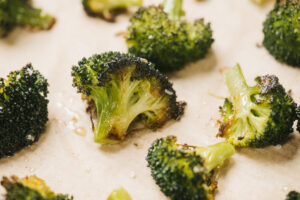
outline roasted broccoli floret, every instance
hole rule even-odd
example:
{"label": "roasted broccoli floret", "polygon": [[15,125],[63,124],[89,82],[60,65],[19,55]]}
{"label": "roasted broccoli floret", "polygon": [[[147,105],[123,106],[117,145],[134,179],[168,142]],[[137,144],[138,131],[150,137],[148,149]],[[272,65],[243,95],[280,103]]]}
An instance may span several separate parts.
{"label": "roasted broccoli floret", "polygon": [[300,200],[300,194],[299,193],[295,191],[293,191],[289,192],[289,194],[287,196],[286,200]]}
{"label": "roasted broccoli floret", "polygon": [[149,149],[147,157],[148,165],[150,167],[152,176],[164,194],[174,200],[209,200],[213,199],[214,190],[216,189],[217,185],[216,175],[217,167],[222,165],[224,161],[235,153],[234,147],[230,144],[225,142],[215,144],[210,146],[202,147],[197,147],[186,145],[182,145],[176,144],[176,137],[172,136],[167,136],[169,137],[156,140]]}
{"label": "roasted broccoli floret", "polygon": [[132,199],[128,192],[123,188],[118,188],[120,189],[115,189],[110,195],[107,199],[108,200],[132,200]]}
{"label": "roasted broccoli floret", "polygon": [[264,26],[263,30],[264,34],[264,38],[263,43],[266,48],[276,59],[289,65],[294,66],[300,67],[300,0],[287,0],[281,1],[277,0],[275,7],[268,15],[266,21],[264,22]]}
{"label": "roasted broccoli floret", "polygon": [[46,14],[40,9],[33,8],[30,4],[30,0],[0,0],[0,37],[4,37],[8,34],[10,30],[17,26],[29,27],[35,30],[46,30],[51,28],[55,22],[55,18],[50,15]]}
{"label": "roasted broccoli floret", "polygon": [[226,83],[230,93],[230,97],[225,99],[224,106],[219,108],[223,118],[220,128],[219,136],[226,138],[228,142],[236,146],[243,147],[264,147],[268,145],[275,145],[285,142],[288,138],[289,134],[293,132],[293,125],[296,118],[296,105],[291,97],[288,95],[276,76],[272,75],[268,75],[257,77],[255,80],[257,84],[254,87],[248,86],[242,73],[240,66],[238,64],[225,74]]}
{"label": "roasted broccoli floret", "polygon": [[139,58],[129,54],[123,54],[116,52],[110,52],[97,55],[95,55],[87,59],[83,58],[77,65],[72,67],[73,84],[89,103],[91,109],[95,111],[97,118],[97,122],[95,127],[93,127],[95,136],[95,142],[106,144],[117,143],[124,139],[129,132],[134,122],[140,122],[149,128],[154,129],[161,127],[166,122],[171,119],[179,120],[183,113],[184,107],[184,103],[180,102],[176,102],[176,93],[167,78],[154,68],[154,66],[145,59]]}
{"label": "roasted broccoli floret", "polygon": [[73,200],[73,197],[68,197],[68,195],[59,194],[55,194],[45,183],[43,180],[35,176],[26,177],[21,179],[15,176],[13,176],[10,178],[4,177],[1,183],[4,188],[5,188],[7,192],[5,195],[5,200]]}
{"label": "roasted broccoli floret", "polygon": [[156,64],[156,67],[163,72],[170,72],[181,69],[188,63],[202,58],[206,55],[214,40],[212,38],[212,32],[209,22],[208,24],[204,23],[204,19],[199,19],[193,22],[184,21],[180,20],[183,13],[182,8],[182,0],[166,0],[163,7],[159,6],[141,7],[135,14],[131,20],[131,24],[128,28],[127,39],[126,39],[130,53],[134,54],[137,56],[145,58]]}
{"label": "roasted broccoli floret", "polygon": [[48,90],[48,84],[46,79],[36,70],[34,70],[30,63],[27,66],[18,71],[11,72],[6,79],[7,80],[0,78],[0,151],[0,158],[10,156],[24,148],[34,143],[38,140],[45,129],[45,125],[48,120],[48,102],[47,98]]}
{"label": "roasted broccoli floret", "polygon": [[298,124],[297,125],[297,131],[299,131],[300,133],[300,106],[299,106],[296,111],[297,115]]}
{"label": "roasted broccoli floret", "polygon": [[82,3],[85,10],[88,15],[93,16],[97,16],[102,17],[106,20],[110,21],[114,21],[116,14],[129,8],[129,7],[136,6],[140,6],[143,4],[143,0],[82,0]]}

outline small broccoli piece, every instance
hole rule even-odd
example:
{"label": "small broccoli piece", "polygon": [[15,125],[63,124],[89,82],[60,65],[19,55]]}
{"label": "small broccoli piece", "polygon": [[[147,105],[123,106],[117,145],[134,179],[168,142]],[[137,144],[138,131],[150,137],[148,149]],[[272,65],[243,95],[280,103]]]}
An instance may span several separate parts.
{"label": "small broccoli piece", "polygon": [[268,15],[266,21],[264,22],[264,26],[263,30],[264,34],[264,38],[263,43],[266,48],[276,59],[289,65],[294,66],[300,67],[300,0],[291,0],[279,1],[277,0],[275,7]]}
{"label": "small broccoli piece", "polygon": [[105,20],[110,21],[114,21],[116,14],[121,11],[133,6],[140,6],[143,4],[143,0],[82,0],[82,3],[85,10],[88,15],[92,16],[96,16],[103,17]]}
{"label": "small broccoli piece", "polygon": [[34,143],[38,140],[45,129],[45,125],[48,120],[48,102],[47,98],[48,90],[48,84],[46,79],[36,70],[34,70],[30,63],[27,66],[18,71],[11,72],[6,79],[7,80],[0,78],[0,154],[0,158],[10,156],[24,148]]}
{"label": "small broccoli piece", "polygon": [[238,64],[225,74],[226,83],[230,93],[230,97],[225,100],[223,107],[219,107],[223,118],[220,128],[219,136],[226,138],[228,142],[236,146],[243,147],[263,147],[269,145],[275,145],[285,142],[288,138],[289,134],[293,132],[293,124],[296,119],[296,105],[280,83],[277,77],[273,75],[269,75],[258,77],[254,80],[258,83],[252,87],[248,86],[242,73],[240,66]]}
{"label": "small broccoli piece", "polygon": [[55,22],[55,18],[50,15],[46,14],[40,9],[33,8],[30,4],[30,0],[0,0],[0,37],[4,37],[8,34],[10,30],[17,26],[29,27],[36,30],[47,30],[51,28]]}
{"label": "small broccoli piece", "polygon": [[299,131],[300,133],[300,106],[299,106],[296,111],[297,115],[298,124],[297,125],[297,131]]}
{"label": "small broccoli piece", "polygon": [[230,144],[225,142],[203,147],[198,147],[176,144],[176,137],[172,136],[168,136],[167,138],[162,138],[155,141],[149,149],[146,160],[148,161],[148,167],[150,167],[152,176],[160,188],[162,192],[173,200],[212,200],[214,192],[217,186],[216,175],[217,167],[222,165],[224,161],[235,153],[234,147]]}
{"label": "small broccoli piece", "polygon": [[289,194],[287,196],[286,200],[300,200],[300,194],[299,193],[295,191],[293,191],[289,192]]}
{"label": "small broccoli piece", "polygon": [[120,189],[115,189],[110,195],[107,199],[108,200],[132,200],[132,199],[128,192],[123,188],[118,188]]}
{"label": "small broccoli piece", "polygon": [[130,54],[123,54],[116,52],[109,52],[98,55],[95,55],[87,59],[83,58],[77,65],[72,68],[73,84],[89,103],[90,107],[95,111],[97,118],[96,128],[94,126],[95,142],[107,144],[119,143],[129,133],[133,123],[139,121],[147,127],[153,129],[159,128],[166,122],[171,119],[180,119],[184,109],[184,103],[180,102],[176,102],[176,93],[168,79],[157,70],[147,60],[136,57]]}
{"label": "small broccoli piece", "polygon": [[183,14],[182,7],[182,0],[166,0],[164,3],[164,7],[160,6],[153,6],[140,8],[135,14],[131,20],[131,24],[128,28],[127,39],[126,39],[130,53],[134,54],[137,56],[145,58],[156,64],[156,67],[163,72],[172,72],[183,68],[187,63],[195,61],[204,57],[207,53],[213,42],[212,31],[209,23],[205,24],[203,19],[199,19],[193,22],[179,20]]}
{"label": "small broccoli piece", "polygon": [[43,180],[35,176],[32,176],[20,179],[15,176],[10,177],[12,178],[3,177],[3,179],[1,183],[4,188],[5,188],[7,192],[5,196],[5,200],[73,200],[73,197],[68,197],[68,195],[59,194],[55,194],[45,183]]}

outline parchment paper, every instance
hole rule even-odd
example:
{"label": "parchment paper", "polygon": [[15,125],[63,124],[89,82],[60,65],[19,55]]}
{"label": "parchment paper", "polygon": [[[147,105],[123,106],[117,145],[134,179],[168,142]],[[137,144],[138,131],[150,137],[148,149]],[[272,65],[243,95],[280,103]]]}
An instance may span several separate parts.
{"label": "parchment paper", "polygon": [[[128,51],[123,38],[115,34],[126,29],[130,14],[117,17],[117,23],[108,23],[100,19],[88,17],[84,12],[79,0],[34,0],[34,4],[57,17],[57,23],[51,31],[32,33],[22,29],[15,29],[8,38],[0,40],[0,77],[6,76],[9,71],[16,70],[30,62],[48,78],[50,85],[49,121],[46,132],[38,143],[12,157],[0,160],[0,177],[14,174],[21,177],[35,174],[44,179],[54,191],[73,194],[76,200],[105,200],[112,190],[121,186],[125,187],[135,200],[163,200],[167,199],[160,191],[150,175],[145,158],[148,148],[155,139],[172,134],[178,136],[179,142],[194,145],[209,145],[223,140],[215,137],[218,131],[216,122],[219,118],[218,108],[224,101],[211,96],[208,92],[221,96],[229,95],[221,72],[228,67],[240,63],[248,81],[253,85],[256,75],[276,74],[286,89],[291,89],[295,100],[300,103],[300,87],[299,83],[300,69],[290,67],[275,61],[261,45],[262,39],[262,23],[272,6],[272,2],[260,8],[248,0],[209,0],[203,1],[185,0],[186,19],[190,20],[202,17],[211,22],[214,33],[215,42],[211,51],[205,59],[189,65],[185,69],[169,76],[178,94],[179,100],[185,100],[188,104],[185,115],[180,122],[171,122],[161,129],[155,132],[145,130],[131,134],[123,144],[112,146],[101,146],[93,142],[93,136],[89,116],[85,111],[85,104],[72,86],[70,74],[72,65],[77,63],[82,57],[111,50]],[[287,144],[263,149],[240,149],[225,165],[221,172],[216,196],[216,200],[283,200],[287,192],[293,189],[300,190],[300,152],[299,148],[300,138],[298,133],[294,133],[292,138]],[[145,0],[145,4],[159,3],[160,1]]]}

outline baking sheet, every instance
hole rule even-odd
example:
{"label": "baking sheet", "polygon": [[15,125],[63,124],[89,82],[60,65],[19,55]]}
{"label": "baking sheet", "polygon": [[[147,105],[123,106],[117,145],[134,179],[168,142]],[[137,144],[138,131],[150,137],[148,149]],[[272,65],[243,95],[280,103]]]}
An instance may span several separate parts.
{"label": "baking sheet", "polygon": [[[86,16],[79,0],[34,0],[34,4],[57,17],[57,22],[52,31],[31,33],[23,29],[16,29],[5,39],[0,39],[0,77],[4,77],[9,71],[18,69],[30,62],[48,78],[50,85],[49,119],[47,130],[38,143],[12,157],[0,160],[0,176],[17,175],[21,177],[34,174],[44,179],[54,191],[73,194],[76,200],[104,200],[114,188],[121,186],[125,187],[135,200],[167,200],[151,177],[145,158],[148,148],[155,139],[172,134],[178,136],[179,142],[194,145],[209,145],[223,140],[215,137],[218,130],[216,123],[219,117],[218,108],[224,101],[209,95],[209,92],[221,96],[229,95],[221,72],[227,67],[240,63],[249,83],[254,83],[253,79],[258,75],[269,74],[276,74],[286,89],[291,89],[295,100],[300,103],[300,88],[299,84],[300,70],[276,62],[265,49],[259,47],[262,40],[262,23],[272,4],[259,7],[246,0],[208,0],[199,2],[192,0],[183,2],[188,20],[203,17],[212,23],[215,41],[209,54],[205,59],[189,65],[185,69],[170,76],[178,95],[179,100],[185,100],[188,104],[185,115],[180,122],[171,122],[157,132],[147,131],[137,132],[129,136],[126,141],[119,145],[109,146],[101,146],[93,142],[93,135],[88,114],[85,111],[85,104],[72,86],[72,80],[70,76],[71,66],[79,61],[82,57],[111,50],[128,51],[123,38],[115,34],[126,29],[130,14],[117,17],[117,23],[108,23],[100,19]],[[216,196],[216,200],[251,200],[255,199],[268,200],[283,200],[287,192],[293,189],[300,190],[300,152],[299,148],[300,138],[298,133],[294,133],[291,141],[282,146],[269,147],[264,149],[240,149],[225,165],[221,173]],[[159,3],[159,1],[146,0],[145,4]]]}

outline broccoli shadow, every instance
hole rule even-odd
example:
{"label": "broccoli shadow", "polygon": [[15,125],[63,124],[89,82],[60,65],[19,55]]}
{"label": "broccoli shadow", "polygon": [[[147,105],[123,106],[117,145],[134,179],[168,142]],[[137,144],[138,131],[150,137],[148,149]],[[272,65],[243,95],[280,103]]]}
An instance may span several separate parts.
{"label": "broccoli shadow", "polygon": [[172,78],[185,78],[195,76],[200,73],[208,72],[213,71],[217,64],[217,58],[214,50],[212,48],[205,57],[205,58],[199,60],[195,62],[189,64],[183,69],[177,72],[169,73],[166,75]]}
{"label": "broccoli shadow", "polygon": [[2,43],[5,43],[7,45],[12,46],[17,43],[19,38],[21,37],[19,36],[23,34],[21,33],[25,30],[20,29],[22,28],[16,27],[18,28],[14,28],[14,30],[10,31],[7,36],[6,36],[2,38],[0,38]]}
{"label": "broccoli shadow", "polygon": [[46,142],[47,135],[49,131],[51,126],[50,121],[48,121],[47,125],[46,123],[46,128],[44,134],[43,132],[39,139],[39,140],[34,143],[31,145],[27,147],[26,147],[20,151],[15,153],[14,155],[2,158],[1,160],[0,158],[0,165],[2,165],[12,161],[13,160],[18,160],[24,158],[26,155],[26,157],[30,157],[30,153],[31,154],[35,153],[36,149],[38,149],[40,144]]}
{"label": "broccoli shadow", "polygon": [[261,162],[274,163],[287,162],[293,159],[297,154],[300,144],[300,137],[296,135],[292,135],[285,143],[279,146],[272,146],[264,148],[250,149],[252,148],[244,149],[237,149],[238,153],[239,153],[246,156],[251,159],[257,160]]}
{"label": "broccoli shadow", "polygon": [[[149,140],[149,144],[153,142],[154,141],[153,137],[158,138],[154,136],[164,137],[166,135],[160,134],[164,131],[163,130],[171,126],[178,121],[173,120],[168,122],[162,127],[155,130],[149,129],[144,127],[132,129],[130,133],[126,136],[125,140],[118,144],[112,145],[101,145],[99,148],[100,151],[107,153],[113,153],[118,152],[130,146],[134,146],[137,148],[135,149],[140,149],[144,147],[145,141]],[[143,142],[143,144],[140,143]]]}
{"label": "broccoli shadow", "polygon": [[[231,158],[232,159],[229,159],[223,162],[225,163],[218,169],[217,174],[217,179],[221,178],[224,179],[225,179],[229,171],[233,169],[233,167],[235,164],[235,160]],[[215,191],[215,195],[217,195],[219,192],[218,187]]]}

